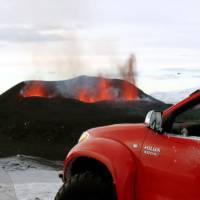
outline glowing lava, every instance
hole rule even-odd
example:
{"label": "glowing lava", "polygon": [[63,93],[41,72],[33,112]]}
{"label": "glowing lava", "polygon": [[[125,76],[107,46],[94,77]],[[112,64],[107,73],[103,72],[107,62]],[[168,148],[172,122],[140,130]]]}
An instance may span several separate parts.
{"label": "glowing lava", "polygon": [[42,83],[38,82],[34,81],[36,82],[29,83],[31,84],[26,85],[22,92],[23,97],[49,97],[48,94],[48,93],[45,86]]}
{"label": "glowing lava", "polygon": [[131,84],[127,82],[123,82],[116,88],[113,87],[113,84],[111,80],[105,79],[100,79],[100,82],[92,89],[94,90],[88,89],[82,89],[80,90],[78,95],[78,99],[83,102],[92,103],[100,101],[112,100],[110,101],[125,100],[123,101],[133,100],[137,98],[138,96],[137,88]]}
{"label": "glowing lava", "polygon": [[122,80],[116,80],[101,78],[96,78],[92,83],[86,79],[85,81],[81,82],[75,87],[72,85],[69,87],[58,85],[60,83],[56,83],[57,88],[52,84],[46,82],[38,81],[31,81],[26,84],[20,93],[24,97],[41,97],[48,98],[59,97],[66,98],[75,99],[79,100],[83,102],[92,103],[102,101],[116,101],[120,100],[125,101],[134,100],[138,98],[138,90],[136,86],[126,81]]}
{"label": "glowing lava", "polygon": [[123,86],[121,92],[122,90],[122,99],[125,100],[133,100],[138,98],[138,89],[134,86],[136,85],[131,85],[131,84],[127,82],[123,82]]}
{"label": "glowing lava", "polygon": [[101,79],[99,83],[91,90],[92,89],[81,89],[78,95],[78,99],[81,101],[85,102],[92,103],[99,101],[109,100],[113,100],[113,96],[109,89],[111,86],[110,82],[109,80]]}

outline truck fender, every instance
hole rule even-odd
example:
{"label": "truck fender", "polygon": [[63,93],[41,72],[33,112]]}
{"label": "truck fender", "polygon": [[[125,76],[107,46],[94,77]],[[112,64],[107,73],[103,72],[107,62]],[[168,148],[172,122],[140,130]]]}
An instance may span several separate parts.
{"label": "truck fender", "polygon": [[70,162],[79,157],[87,157],[92,158],[100,162],[107,167],[113,179],[118,199],[119,200],[134,200],[136,195],[135,194],[135,184],[136,164],[136,160],[134,155],[128,147],[121,143],[117,141],[111,139],[103,138],[92,138],[80,143],[73,148],[69,153],[65,160],[65,170],[69,166]]}

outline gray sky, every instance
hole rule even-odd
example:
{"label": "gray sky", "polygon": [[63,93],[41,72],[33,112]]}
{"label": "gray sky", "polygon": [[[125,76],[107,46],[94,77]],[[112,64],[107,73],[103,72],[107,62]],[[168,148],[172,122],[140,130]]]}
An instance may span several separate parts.
{"label": "gray sky", "polygon": [[83,74],[90,75],[105,74],[111,77],[118,77],[118,67],[125,63],[130,54],[135,53],[137,60],[137,82],[139,87],[149,93],[159,91],[180,90],[199,86],[200,66],[200,4],[199,0],[141,0],[137,1],[133,0],[70,0],[0,0],[1,5],[0,10],[0,92],[4,91],[13,85],[21,81],[29,79],[38,79],[51,80],[66,79],[74,76]]}

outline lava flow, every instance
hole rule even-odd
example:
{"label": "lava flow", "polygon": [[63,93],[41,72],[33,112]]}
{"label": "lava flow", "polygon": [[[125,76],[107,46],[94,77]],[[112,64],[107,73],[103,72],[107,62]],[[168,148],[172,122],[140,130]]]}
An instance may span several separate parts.
{"label": "lava flow", "polygon": [[92,89],[82,89],[79,91],[78,98],[79,100],[84,102],[93,103],[99,101],[109,100],[113,100],[113,96],[111,92],[109,90],[110,86],[110,82],[108,80],[102,79],[101,79],[99,83]]}
{"label": "lava flow", "polygon": [[122,89],[122,99],[127,100],[133,100],[138,98],[138,89],[135,85],[131,85],[131,84],[127,82],[123,82]]}
{"label": "lava flow", "polygon": [[126,82],[122,82],[116,89],[114,86],[111,80],[107,79],[101,79],[99,83],[91,90],[92,89],[81,89],[78,95],[78,99],[81,101],[89,103],[93,103],[95,102],[108,100],[112,101],[123,100],[127,101],[136,99],[137,97],[138,96],[136,87]]}
{"label": "lava flow", "polygon": [[75,99],[79,100],[83,102],[92,103],[102,101],[116,101],[120,100],[125,101],[137,99],[138,95],[138,91],[136,86],[126,81],[122,80],[118,80],[102,78],[96,78],[91,79],[94,81],[92,83],[90,78],[83,79],[85,80],[80,83],[78,79],[75,85],[71,84],[66,87],[65,82],[56,82],[56,84],[51,82],[39,81],[29,81],[24,87],[21,91],[21,95],[24,97],[41,97],[48,98],[59,97],[71,99]]}
{"label": "lava flow", "polygon": [[21,91],[23,97],[49,97],[49,95],[47,91],[47,88],[42,83],[35,81],[31,82],[31,83],[26,85],[23,89],[23,91]]}

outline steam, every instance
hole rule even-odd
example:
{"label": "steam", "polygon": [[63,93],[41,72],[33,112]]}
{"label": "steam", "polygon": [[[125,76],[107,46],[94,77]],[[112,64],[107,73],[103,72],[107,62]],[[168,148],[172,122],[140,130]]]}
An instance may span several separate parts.
{"label": "steam", "polygon": [[88,67],[89,63],[85,62],[83,59],[84,50],[83,43],[81,39],[78,31],[67,31],[62,33],[63,38],[63,42],[53,42],[37,44],[32,45],[31,50],[31,61],[34,71],[34,72],[29,79],[46,80],[56,80],[67,79],[71,77],[75,76],[86,68],[86,66]]}
{"label": "steam", "polygon": [[[32,62],[35,67],[35,73],[31,79],[56,81],[60,80],[64,80],[78,76],[83,75],[95,76],[103,78],[119,78],[125,80],[134,85],[136,84],[136,75],[135,71],[136,67],[136,56],[132,54],[125,60],[119,47],[117,40],[114,38],[110,38],[101,36],[98,40],[95,35],[91,35],[96,33],[95,31],[90,34],[83,29],[77,29],[71,30],[72,29],[58,32],[63,38],[62,42],[45,43],[41,43],[38,50],[37,45],[33,46]],[[57,87],[60,93],[64,93],[64,91],[67,86],[65,84],[64,89],[59,83]],[[119,64],[123,62],[123,64]]]}

